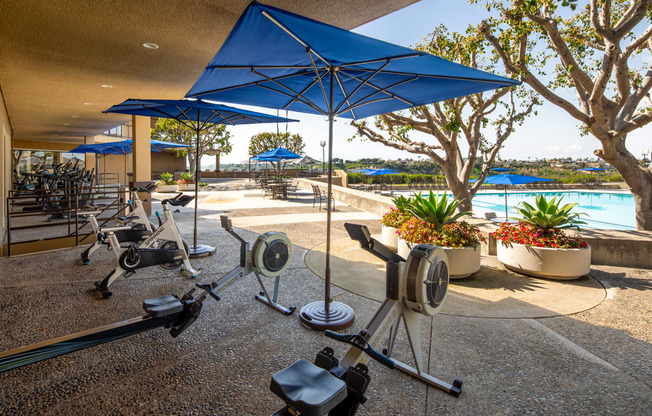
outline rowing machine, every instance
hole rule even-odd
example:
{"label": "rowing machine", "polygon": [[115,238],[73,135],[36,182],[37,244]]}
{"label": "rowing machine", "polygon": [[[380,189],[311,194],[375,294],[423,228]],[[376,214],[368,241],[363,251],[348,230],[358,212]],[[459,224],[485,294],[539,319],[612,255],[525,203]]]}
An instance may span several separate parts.
{"label": "rowing machine", "polygon": [[[354,415],[360,405],[366,401],[364,395],[370,380],[367,367],[360,362],[364,353],[392,369],[396,368],[413,376],[419,380],[457,397],[461,394],[462,381],[456,380],[451,385],[426,374],[422,364],[419,314],[433,316],[438,313],[444,302],[449,279],[447,256],[440,247],[422,244],[413,248],[406,261],[371,236],[366,226],[347,223],[345,227],[351,238],[360,242],[362,248],[386,262],[386,298],[364,329],[355,335],[342,335],[327,330],[324,335],[352,345],[340,363],[334,356],[334,351],[329,347],[324,348],[317,356],[314,364],[304,360],[300,360],[273,375],[270,388],[275,394],[285,401],[286,405],[273,416],[306,415]],[[391,357],[401,319],[405,324],[406,330],[416,369]],[[389,335],[388,347],[380,354],[371,346],[379,343],[386,335]]]}
{"label": "rowing machine", "polygon": [[[222,292],[235,282],[253,272],[257,277],[262,289],[256,298],[270,307],[287,315],[293,314],[295,306],[287,308],[277,303],[277,298],[280,276],[290,265],[293,251],[292,244],[284,233],[270,232],[260,235],[254,244],[254,249],[249,250],[249,244],[232,230],[230,220],[225,216],[221,216],[222,227],[241,242],[240,265],[214,282],[205,284],[197,284],[181,297],[171,295],[145,300],[143,304],[145,315],[119,322],[0,353],[0,373],[5,371],[94,346],[160,327],[169,328],[172,336],[177,337],[197,319],[204,307],[214,301],[218,301]],[[260,276],[273,277],[275,281],[273,296],[270,298]]]}

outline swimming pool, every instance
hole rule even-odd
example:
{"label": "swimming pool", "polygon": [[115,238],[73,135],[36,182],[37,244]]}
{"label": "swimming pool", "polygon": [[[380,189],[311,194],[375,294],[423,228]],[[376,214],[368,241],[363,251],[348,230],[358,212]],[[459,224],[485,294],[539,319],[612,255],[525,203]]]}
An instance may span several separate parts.
{"label": "swimming pool", "polygon": [[[563,196],[562,204],[576,202],[580,205],[575,208],[576,212],[585,212],[589,216],[581,216],[582,220],[587,222],[584,228],[619,230],[635,230],[635,207],[633,197],[630,193],[608,192],[583,192],[579,191],[559,192],[508,192],[507,196],[508,216],[520,217],[513,207],[523,200],[534,205],[535,195],[542,194],[548,199],[558,195]],[[504,216],[505,208],[505,193],[497,191],[489,193],[477,193],[473,200],[473,212],[483,217],[484,212],[493,211],[500,217]]]}

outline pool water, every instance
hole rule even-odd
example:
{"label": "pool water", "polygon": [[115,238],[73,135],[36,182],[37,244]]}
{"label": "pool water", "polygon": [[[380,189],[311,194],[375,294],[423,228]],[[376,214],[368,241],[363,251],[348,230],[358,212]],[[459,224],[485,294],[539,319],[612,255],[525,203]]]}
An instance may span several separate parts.
{"label": "pool water", "polygon": [[[562,205],[568,203],[579,203],[579,206],[575,207],[573,212],[585,212],[588,216],[581,215],[581,219],[587,223],[583,228],[618,230],[635,230],[635,207],[633,197],[630,193],[604,192],[551,192],[508,192],[507,197],[508,216],[515,217],[521,217],[513,207],[523,200],[534,206],[535,195],[542,194],[549,200],[556,195],[563,196]],[[485,212],[490,211],[494,212],[500,217],[505,216],[505,192],[498,192],[480,193],[473,198],[473,211],[477,214],[482,216]]]}

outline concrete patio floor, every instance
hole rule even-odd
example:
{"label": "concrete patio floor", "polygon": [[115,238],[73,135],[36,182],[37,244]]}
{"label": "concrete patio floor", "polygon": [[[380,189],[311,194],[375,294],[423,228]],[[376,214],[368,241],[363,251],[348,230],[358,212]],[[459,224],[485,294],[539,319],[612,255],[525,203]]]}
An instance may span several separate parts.
{"label": "concrete patio floor", "polygon": [[[545,280],[524,278],[507,272],[492,257],[483,258],[483,270],[494,278],[477,276],[452,284],[447,311],[432,318],[421,317],[423,350],[429,374],[448,382],[458,378],[464,381],[463,394],[457,399],[368,359],[372,381],[359,415],[383,415],[652,414],[652,272],[642,269],[594,266],[588,278],[565,287]],[[205,308],[197,321],[177,339],[161,328],[0,374],[0,415],[173,415],[265,415],[278,410],[283,404],[269,389],[270,376],[300,358],[311,360],[323,346],[330,345],[340,358],[347,348],[301,325],[297,313],[286,317],[253,299],[259,289],[254,276],[248,276],[225,291],[221,300]],[[112,284],[113,298],[99,300],[91,282],[104,278],[115,265],[110,253],[102,249],[87,267],[78,263],[82,247],[29,256],[0,259],[0,350],[5,350],[141,315],[142,300],[167,294],[182,295],[196,282],[154,267]],[[323,298],[323,280],[307,266],[325,239],[325,212],[312,207],[312,197],[305,192],[299,199],[287,201],[263,200],[256,190],[234,190],[201,195],[199,243],[216,245],[216,255],[191,261],[205,270],[197,282],[211,282],[238,265],[238,243],[219,227],[219,214],[227,213],[243,237],[252,242],[258,234],[272,230],[286,232],[295,246],[291,268],[282,276],[280,303],[299,307]],[[345,282],[334,280],[332,296],[356,310],[356,322],[345,333],[360,331],[380,304],[371,293],[377,285],[355,285],[355,278]],[[346,246],[345,221],[366,224],[374,234],[380,231],[378,217],[338,203],[333,224],[333,241]],[[192,228],[192,204],[176,215],[181,231],[190,241]],[[401,331],[394,356],[410,363],[409,344]],[[358,276],[366,281],[377,278],[378,266],[362,262]]]}

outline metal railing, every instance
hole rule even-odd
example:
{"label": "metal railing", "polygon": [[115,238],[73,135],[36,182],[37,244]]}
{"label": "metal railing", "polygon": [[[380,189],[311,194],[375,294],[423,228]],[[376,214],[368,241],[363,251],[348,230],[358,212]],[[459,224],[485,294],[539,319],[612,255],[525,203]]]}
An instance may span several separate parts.
{"label": "metal railing", "polygon": [[12,246],[28,243],[74,237],[76,247],[94,233],[89,221],[82,217],[83,211],[93,210],[101,212],[96,216],[101,227],[105,225],[114,218],[124,213],[127,208],[125,186],[97,186],[81,188],[61,188],[51,191],[36,192],[29,195],[14,195],[13,191],[9,191],[6,202],[7,228],[7,255],[12,256]]}

